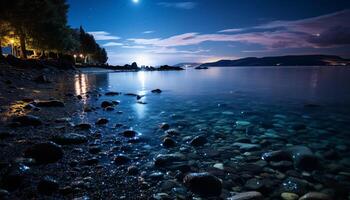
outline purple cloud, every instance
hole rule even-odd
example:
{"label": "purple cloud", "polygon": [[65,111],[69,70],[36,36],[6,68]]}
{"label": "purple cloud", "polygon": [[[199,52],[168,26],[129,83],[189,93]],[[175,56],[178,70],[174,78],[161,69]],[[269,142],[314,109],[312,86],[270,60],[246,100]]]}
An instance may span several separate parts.
{"label": "purple cloud", "polygon": [[173,47],[195,45],[205,42],[238,42],[252,44],[257,44],[261,45],[267,49],[294,48],[309,47],[316,48],[341,46],[350,44],[350,23],[348,23],[348,19],[350,19],[350,10],[345,10],[339,12],[307,19],[291,21],[275,21],[257,26],[240,29],[229,29],[223,30],[218,33],[208,34],[202,34],[193,32],[177,35],[167,38],[153,38],[149,39],[139,38],[133,38],[128,40],[140,45],[147,45],[155,47]]}

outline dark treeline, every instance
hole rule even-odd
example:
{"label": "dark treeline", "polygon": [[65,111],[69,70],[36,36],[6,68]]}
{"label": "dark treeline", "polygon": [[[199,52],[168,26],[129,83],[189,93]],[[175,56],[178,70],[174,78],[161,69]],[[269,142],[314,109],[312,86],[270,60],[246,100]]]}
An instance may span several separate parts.
{"label": "dark treeline", "polygon": [[97,44],[93,36],[85,32],[81,26],[80,29],[73,29],[67,25],[67,15],[69,7],[65,0],[4,0],[0,0],[0,46],[14,46],[18,52],[19,56],[25,60],[29,54],[28,52],[32,52],[31,58],[59,58],[63,56],[72,60],[76,57],[80,61],[86,63],[95,63],[104,64],[108,60],[106,51]]}

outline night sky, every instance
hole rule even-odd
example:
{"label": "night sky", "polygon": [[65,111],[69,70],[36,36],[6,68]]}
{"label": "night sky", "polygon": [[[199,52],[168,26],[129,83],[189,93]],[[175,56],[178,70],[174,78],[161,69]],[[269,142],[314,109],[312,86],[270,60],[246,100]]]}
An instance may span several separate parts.
{"label": "night sky", "polygon": [[73,27],[83,26],[87,32],[93,34],[98,42],[107,49],[110,64],[123,64],[136,61],[141,65],[150,65],[173,64],[184,62],[205,62],[223,59],[232,59],[255,56],[260,57],[293,54],[331,54],[350,58],[350,0],[332,0],[295,0],[291,1],[277,0],[199,0],[193,1],[165,0],[67,0],[70,5],[69,16],[69,25]]}

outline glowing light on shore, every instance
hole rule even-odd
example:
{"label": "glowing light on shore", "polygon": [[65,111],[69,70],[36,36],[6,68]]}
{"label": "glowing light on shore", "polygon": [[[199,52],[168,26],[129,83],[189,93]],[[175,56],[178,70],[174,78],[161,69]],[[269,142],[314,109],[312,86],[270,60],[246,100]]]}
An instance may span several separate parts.
{"label": "glowing light on shore", "polygon": [[148,66],[152,65],[152,61],[150,57],[147,55],[137,55],[136,58],[136,62],[140,68],[140,66]]}

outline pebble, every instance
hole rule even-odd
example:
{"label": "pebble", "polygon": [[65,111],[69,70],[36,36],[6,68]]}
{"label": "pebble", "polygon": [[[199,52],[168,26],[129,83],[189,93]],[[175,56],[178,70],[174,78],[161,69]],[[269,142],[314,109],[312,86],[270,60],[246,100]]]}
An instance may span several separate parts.
{"label": "pebble", "polygon": [[99,118],[96,122],[95,124],[98,125],[104,125],[108,123],[110,121],[108,119],[104,118]]}
{"label": "pebble", "polygon": [[194,146],[195,147],[203,146],[203,145],[207,143],[207,139],[205,135],[200,135],[195,137],[190,141],[190,145]]}
{"label": "pebble", "polygon": [[109,101],[103,101],[101,104],[102,109],[103,108],[112,107],[115,105],[111,102]]}
{"label": "pebble", "polygon": [[163,139],[162,146],[166,148],[171,148],[176,146],[176,141],[169,137],[167,137]]}
{"label": "pebble", "polygon": [[281,198],[284,200],[298,200],[299,199],[299,195],[298,195],[294,193],[293,193],[283,192],[285,193],[281,193]]}
{"label": "pebble", "polygon": [[186,175],[183,181],[186,186],[194,193],[199,195],[203,197],[207,197],[220,196],[222,188],[222,184],[221,180],[214,176],[206,172],[202,172],[204,173],[190,173]]}
{"label": "pebble", "polygon": [[122,132],[122,135],[125,137],[131,138],[136,136],[137,134],[137,132],[133,130],[126,130]]}
{"label": "pebble", "polygon": [[255,191],[248,191],[250,192],[245,192],[239,193],[231,197],[227,198],[227,200],[259,200],[263,199],[263,195],[259,192]]}
{"label": "pebble", "polygon": [[223,163],[216,163],[216,165],[215,163],[213,167],[221,170],[224,170],[224,167]]}
{"label": "pebble", "polygon": [[332,200],[332,198],[326,194],[318,192],[310,192],[302,196],[299,200]]}
{"label": "pebble", "polygon": [[118,155],[114,158],[114,162],[118,165],[123,165],[128,163],[128,161],[129,163],[131,159],[126,155],[124,154],[120,154]]}
{"label": "pebble", "polygon": [[45,177],[39,181],[37,188],[40,193],[44,194],[49,195],[51,194],[59,189],[59,183],[58,185],[57,181],[50,177]]}

